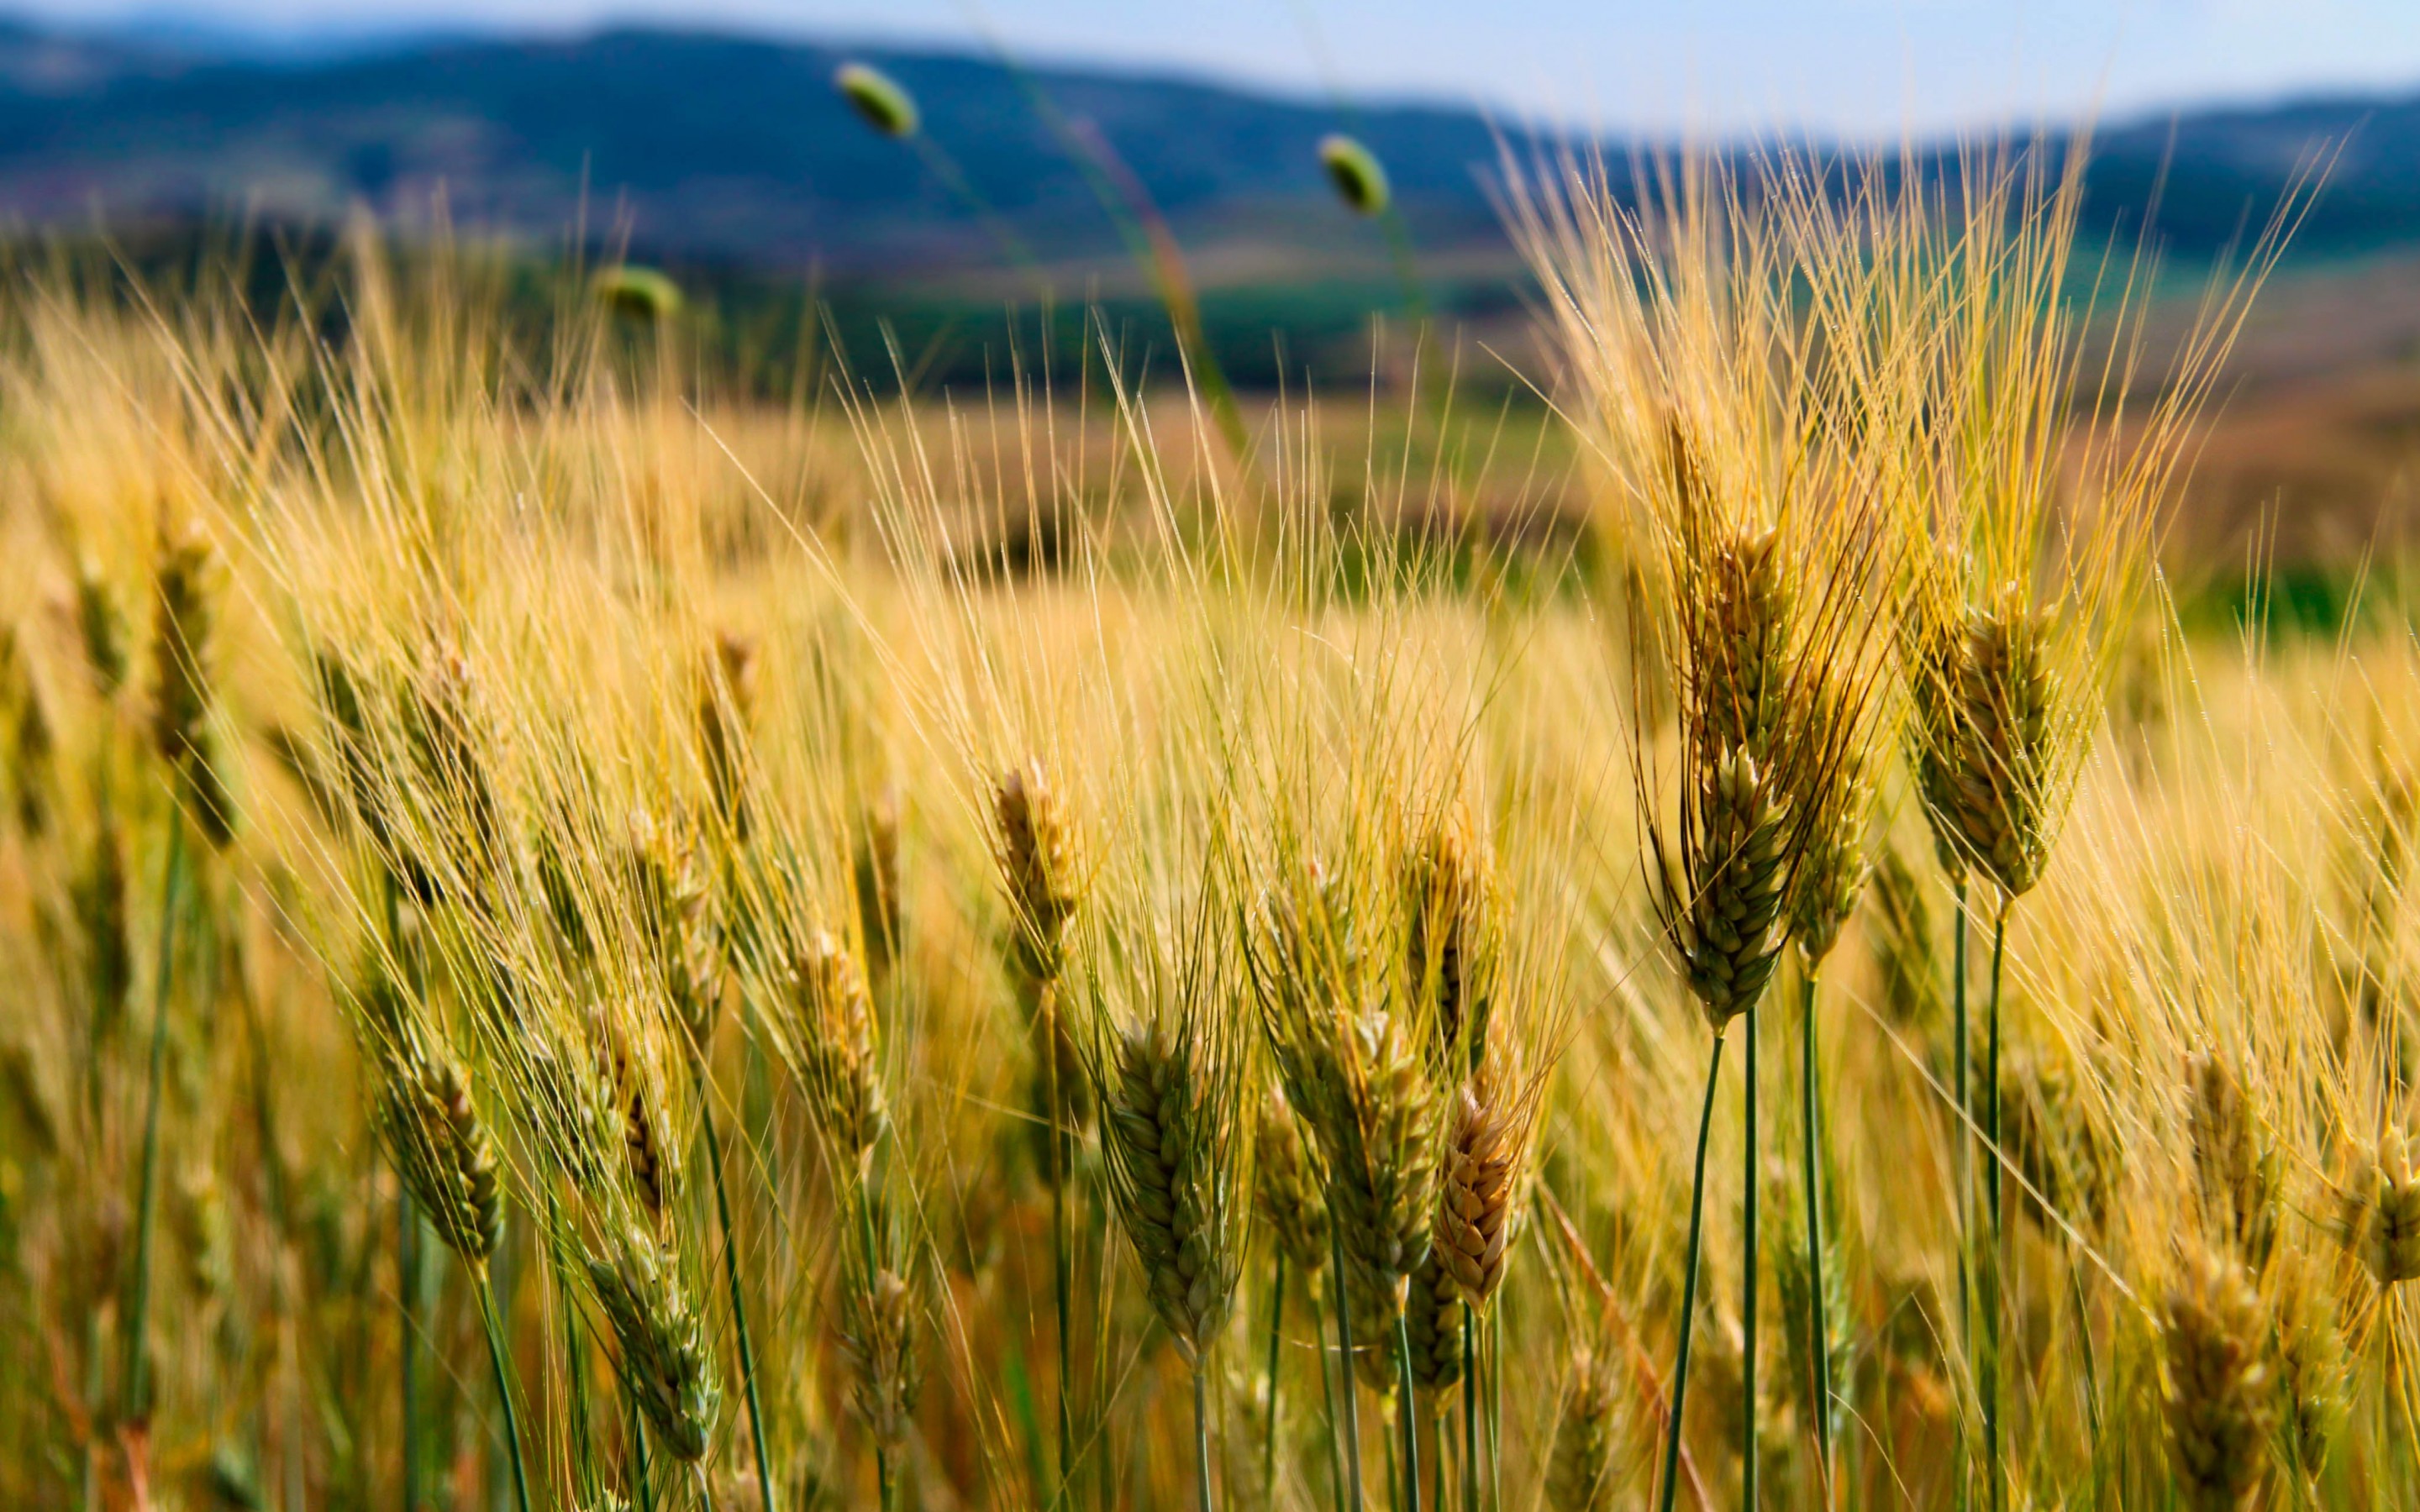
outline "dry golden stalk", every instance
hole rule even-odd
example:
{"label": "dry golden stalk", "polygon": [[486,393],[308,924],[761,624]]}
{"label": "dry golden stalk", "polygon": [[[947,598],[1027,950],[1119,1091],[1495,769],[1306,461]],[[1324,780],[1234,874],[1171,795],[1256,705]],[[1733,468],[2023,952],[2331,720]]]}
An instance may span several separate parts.
{"label": "dry golden stalk", "polygon": [[2351,1180],[2340,1193],[2337,1232],[2348,1249],[2366,1267],[2380,1287],[2420,1278],[2420,1175],[2411,1164],[2409,1137],[2400,1127],[2389,1124],[2374,1148],[2360,1150]]}
{"label": "dry golden stalk", "polygon": [[2189,1116],[2198,1197],[2204,1224],[2213,1240],[2229,1245],[2255,1273],[2266,1267],[2276,1243],[2279,1156],[2259,1124],[2242,1086],[2223,1061],[2212,1056],[2200,1056],[2188,1070],[2194,1094]]}
{"label": "dry golden stalk", "polygon": [[1608,1512],[1616,1504],[1614,1465],[1619,1383],[1614,1365],[1584,1349],[1575,1353],[1561,1415],[1556,1427],[1545,1477],[1544,1501],[1551,1512]]}
{"label": "dry golden stalk", "polygon": [[1318,1173],[1296,1119],[1281,1091],[1272,1088],[1261,1113],[1254,1166],[1256,1210],[1287,1260],[1298,1275],[1309,1276],[1325,1268],[1330,1255],[1327,1215]]}
{"label": "dry golden stalk", "polygon": [[1485,1059],[1499,926],[1497,887],[1490,856],[1465,821],[1436,824],[1404,857],[1402,872],[1409,980],[1421,1012],[1433,1015],[1434,1041],[1456,1066],[1476,1068]]}
{"label": "dry golden stalk", "polygon": [[647,1420],[657,1441],[677,1458],[690,1463],[704,1458],[720,1404],[720,1387],[708,1355],[701,1321],[673,1260],[651,1235],[631,1227],[615,1231],[587,1256],[587,1274],[617,1347],[616,1374]]}
{"label": "dry golden stalk", "polygon": [[2048,858],[2055,687],[2048,656],[2049,615],[2032,605],[2022,583],[2002,584],[1988,607],[1970,611],[1955,698],[1958,743],[1952,815],[1963,856],[2010,897],[2023,896],[2038,883]]}
{"label": "dry golden stalk", "polygon": [[2195,1249],[2186,1255],[2163,1308],[2163,1382],[2171,1473],[2184,1504],[2197,1512],[2233,1512],[2251,1504],[2264,1477],[2276,1394],[2267,1375],[2264,1319],[2257,1296],[2239,1261],[2220,1251]]}
{"label": "dry golden stalk", "polygon": [[1120,1033],[1102,1069],[1103,1141],[1112,1200],[1142,1270],[1151,1304],[1187,1363],[1200,1370],[1206,1350],[1225,1324],[1240,1274],[1244,1243],[1236,1066],[1213,1030],[1205,1035],[1156,1022]]}
{"label": "dry golden stalk", "polygon": [[1684,827],[1679,867],[1665,866],[1659,905],[1664,927],[1710,1026],[1720,1033],[1733,1017],[1755,1007],[1777,965],[1783,938],[1779,926],[1790,870],[1786,863],[1788,815],[1785,801],[1752,754],[1733,748],[1705,769],[1695,793],[1683,796],[1695,809],[1695,824]]}
{"label": "dry golden stalk", "polygon": [[718,632],[699,679],[696,727],[702,763],[716,810],[734,840],[747,839],[752,823],[747,799],[749,734],[756,702],[757,653],[754,640],[732,631]]}
{"label": "dry golden stalk", "polygon": [[1525,1140],[1525,1122],[1484,1074],[1460,1090],[1446,1144],[1434,1244],[1438,1262],[1463,1299],[1475,1310],[1483,1310],[1502,1282],[1509,1245],[1513,1231],[1512,1210]]}
{"label": "dry golden stalk", "polygon": [[408,1026],[395,1042],[382,1046],[383,1080],[376,1110],[376,1123],[400,1176],[433,1231],[475,1270],[483,1267],[502,1237],[503,1200],[492,1137],[475,1109],[464,1072],[449,1051]]}
{"label": "dry golden stalk", "polygon": [[886,1125],[887,1117],[877,1072],[874,1021],[865,980],[846,945],[827,932],[816,931],[801,945],[792,969],[793,1010],[799,1033],[801,1070],[817,1127],[842,1165],[862,1173]]}
{"label": "dry golden stalk", "polygon": [[2348,1361],[2334,1299],[2328,1293],[2319,1268],[2299,1251],[2289,1257],[2277,1282],[2273,1364],[2279,1385],[2282,1409],[2280,1433],[2286,1463],[2308,1484],[2321,1474],[2347,1413]]}
{"label": "dry golden stalk", "polygon": [[209,726],[214,611],[211,579],[217,560],[211,545],[195,530],[171,538],[163,533],[155,564],[154,682],[149,717],[153,747],[177,778],[180,798],[212,848],[223,848],[233,837],[234,811]]}
{"label": "dry golden stalk", "polygon": [[879,1269],[864,1284],[848,1287],[840,1343],[853,1372],[848,1405],[876,1443],[888,1451],[904,1443],[911,1425],[921,1388],[920,1367],[914,1348],[912,1293],[906,1280],[888,1269]]}

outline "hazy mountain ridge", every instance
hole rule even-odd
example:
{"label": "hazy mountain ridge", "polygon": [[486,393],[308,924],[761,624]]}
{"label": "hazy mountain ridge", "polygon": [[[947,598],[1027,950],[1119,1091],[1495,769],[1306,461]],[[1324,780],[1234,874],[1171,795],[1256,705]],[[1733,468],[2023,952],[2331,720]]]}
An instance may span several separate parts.
{"label": "hazy mountain ridge", "polygon": [[[917,92],[933,135],[1045,258],[1098,254],[1114,237],[1016,74],[988,59],[628,28],[568,40],[453,39],[320,57],[253,58],[0,26],[0,214],[37,224],[214,216],[329,221],[358,202],[407,222],[425,216],[440,191],[458,224],[558,240],[582,214],[599,231],[622,221],[649,255],[766,268],[896,272],[996,262],[994,252],[908,148],[865,131],[831,92],[829,76],[844,57],[870,56]],[[1483,247],[1501,241],[1488,182],[1499,156],[1497,130],[1475,112],[1435,105],[1340,109],[1184,78],[1043,69],[1033,79],[1068,117],[1088,120],[1120,151],[1193,246],[1264,245],[1315,255],[1371,243],[1328,200],[1312,155],[1323,132],[1351,129],[1384,157],[1424,248]],[[2186,255],[2215,249],[2261,217],[2311,162],[2340,144],[2326,191],[2298,242],[2306,255],[2420,245],[2420,95],[2381,100],[2326,100],[2200,113],[2101,131],[2093,169],[2095,220],[2136,224],[2156,185],[2162,239]]]}

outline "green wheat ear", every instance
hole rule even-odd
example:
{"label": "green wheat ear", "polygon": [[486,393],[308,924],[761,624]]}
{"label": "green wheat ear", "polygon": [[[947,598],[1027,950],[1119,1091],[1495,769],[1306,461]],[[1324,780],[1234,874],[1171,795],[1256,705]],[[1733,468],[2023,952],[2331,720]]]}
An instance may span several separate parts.
{"label": "green wheat ear", "polygon": [[599,270],[591,285],[597,300],[613,315],[638,320],[667,320],[679,315],[684,301],[678,286],[669,276],[655,269],[628,265],[619,265]]}
{"label": "green wheat ear", "polygon": [[1382,162],[1365,145],[1348,135],[1330,134],[1318,144],[1318,157],[1340,198],[1354,213],[1373,218],[1384,214],[1391,202],[1391,186]]}
{"label": "green wheat ear", "polygon": [[922,119],[914,99],[895,79],[867,64],[853,62],[841,67],[834,75],[834,85],[853,110],[873,129],[889,137],[904,139],[917,133]]}

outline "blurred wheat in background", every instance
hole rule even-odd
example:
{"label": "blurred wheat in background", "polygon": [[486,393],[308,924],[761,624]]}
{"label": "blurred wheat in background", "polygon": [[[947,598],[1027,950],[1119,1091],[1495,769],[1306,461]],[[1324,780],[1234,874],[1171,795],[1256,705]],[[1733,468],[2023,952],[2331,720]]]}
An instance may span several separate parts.
{"label": "blurred wheat in background", "polygon": [[[1588,166],[1514,167],[1506,203],[1540,287],[1540,386],[1579,462],[1585,529],[1551,529],[1482,425],[1398,445],[1294,405],[1140,390],[1107,331],[1073,393],[1016,373],[978,409],[884,399],[846,378],[784,409],[729,403],[686,337],[679,289],[633,269],[566,283],[559,319],[531,333],[470,254],[399,275],[365,236],[334,293],[262,325],[209,280],[133,293],[61,262],[11,274],[0,334],[0,1504],[74,1508],[1348,1508],[2409,1506],[2420,1501],[2420,1032],[2409,945],[2420,666],[2398,602],[2329,643],[2184,633],[2160,554],[2222,363],[2298,203],[2216,280],[2182,336],[2151,330],[2149,267],[2079,242],[2077,158],[1977,148],[1948,175],[1776,155],[1754,181],[1682,161],[1636,206]],[[1325,161],[1357,210],[1387,213],[1384,168],[1342,138]],[[914,137],[914,102],[871,72],[843,82],[882,131]]]}

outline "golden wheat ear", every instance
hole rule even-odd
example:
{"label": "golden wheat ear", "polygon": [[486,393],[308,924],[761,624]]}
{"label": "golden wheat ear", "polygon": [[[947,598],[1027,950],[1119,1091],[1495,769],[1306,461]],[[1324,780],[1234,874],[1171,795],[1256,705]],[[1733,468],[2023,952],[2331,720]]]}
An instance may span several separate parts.
{"label": "golden wheat ear", "polygon": [[2250,1504],[2266,1476],[2277,1392],[2268,1375],[2268,1319],[2241,1263],[2219,1250],[2192,1249],[2184,1257],[2162,1309],[2163,1387],[2171,1473],[2185,1504],[2200,1512],[2233,1512]]}

